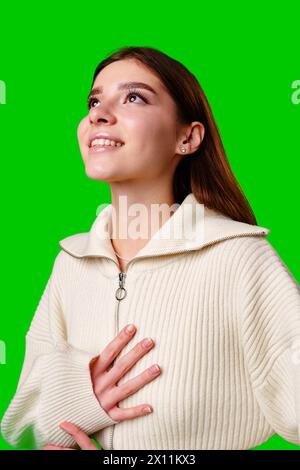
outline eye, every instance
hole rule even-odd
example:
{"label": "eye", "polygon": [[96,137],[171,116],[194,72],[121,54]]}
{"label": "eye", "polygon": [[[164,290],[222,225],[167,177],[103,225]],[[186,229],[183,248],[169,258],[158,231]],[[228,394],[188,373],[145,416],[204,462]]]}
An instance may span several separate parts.
{"label": "eye", "polygon": [[[133,90],[131,90],[127,93],[126,97],[126,101],[128,97],[136,96],[140,98],[140,99],[146,103],[148,103],[146,97],[137,91]],[[90,110],[93,106],[94,108],[93,103],[96,101],[100,101],[95,97],[91,96],[88,100],[88,110]],[[131,103],[134,102],[135,104],[135,101],[130,101]]]}
{"label": "eye", "polygon": [[89,111],[92,106],[92,104],[95,100],[98,101],[98,99],[92,96],[90,98],[89,96],[88,103],[88,109]]}
{"label": "eye", "polygon": [[126,96],[126,100],[129,97],[133,96],[137,96],[145,102],[147,103],[147,99],[142,94],[138,92],[133,90],[134,91],[130,91]]}

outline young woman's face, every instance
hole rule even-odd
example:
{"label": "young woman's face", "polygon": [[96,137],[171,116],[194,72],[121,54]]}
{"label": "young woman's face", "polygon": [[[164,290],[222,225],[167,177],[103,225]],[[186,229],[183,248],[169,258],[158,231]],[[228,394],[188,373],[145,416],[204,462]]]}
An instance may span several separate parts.
{"label": "young woman's face", "polygon": [[[160,80],[151,71],[138,61],[130,59],[115,62],[105,67],[98,75],[93,84],[93,89],[102,87],[102,94],[96,92],[90,97],[88,114],[80,121],[77,134],[80,148],[87,176],[93,179],[110,182],[117,181],[155,179],[166,176],[166,173],[173,172],[182,156],[175,154],[178,150],[176,109],[175,104]],[[93,135],[106,133],[123,142],[121,147],[90,147],[90,140]],[[141,82],[152,88],[155,93],[136,85],[126,89],[118,89],[121,85],[126,86],[130,82]]]}

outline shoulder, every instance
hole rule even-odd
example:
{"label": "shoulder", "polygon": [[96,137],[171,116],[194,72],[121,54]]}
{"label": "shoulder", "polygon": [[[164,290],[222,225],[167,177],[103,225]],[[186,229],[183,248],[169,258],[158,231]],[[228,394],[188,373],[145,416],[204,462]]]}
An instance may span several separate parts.
{"label": "shoulder", "polygon": [[277,273],[286,273],[287,276],[293,277],[287,265],[284,260],[266,237],[267,236],[251,236],[247,235],[230,238],[219,242],[219,248],[224,255],[227,253],[230,255],[230,259],[236,263],[239,268],[239,271],[241,275],[246,277],[255,275],[258,276],[263,274],[267,275],[271,269],[275,278]]}
{"label": "shoulder", "polygon": [[287,328],[290,332],[294,329],[299,332],[300,316],[300,285],[285,262],[277,251],[265,237],[250,237],[240,237],[229,240],[224,244],[232,255],[228,257],[232,271],[237,282],[240,306],[245,328],[249,331],[256,327],[260,331],[263,324],[276,326],[284,332]]}
{"label": "shoulder", "polygon": [[299,285],[288,266],[284,260],[266,237],[245,237],[243,241],[242,236],[238,244],[240,248],[241,258],[241,276],[248,282],[261,283],[265,283],[264,288],[269,285],[274,287],[282,282],[282,286],[287,285],[293,285],[295,289],[299,289]]}
{"label": "shoulder", "polygon": [[88,262],[88,259],[86,258],[75,257],[73,254],[69,253],[65,249],[61,248],[54,259],[52,271],[52,278],[57,279],[62,282],[70,278],[76,271],[81,269],[82,265]]}
{"label": "shoulder", "polygon": [[76,258],[81,258],[89,254],[89,248],[90,244],[91,232],[81,232],[83,233],[78,233],[67,237],[59,241],[59,245],[62,250],[66,253]]}
{"label": "shoulder", "polygon": [[265,253],[271,253],[271,251],[275,249],[273,247],[265,235],[251,235],[247,234],[243,235],[239,234],[238,236],[234,236],[220,241],[224,243],[224,247],[230,248],[234,248],[239,249],[244,252],[245,250],[249,254],[254,253],[252,254]]}
{"label": "shoulder", "polygon": [[227,267],[231,266],[239,272],[241,276],[251,275],[252,272],[259,270],[263,270],[274,263],[282,267],[286,266],[278,253],[274,248],[271,243],[267,240],[265,236],[253,235],[246,234],[248,235],[240,235],[222,239],[215,243],[208,246],[207,251],[211,256],[215,255],[220,260],[227,265]]}

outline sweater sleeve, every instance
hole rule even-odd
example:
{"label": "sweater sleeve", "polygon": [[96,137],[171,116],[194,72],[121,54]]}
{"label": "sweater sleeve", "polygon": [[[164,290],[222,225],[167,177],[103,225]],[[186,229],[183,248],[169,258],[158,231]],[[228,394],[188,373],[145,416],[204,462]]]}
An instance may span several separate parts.
{"label": "sweater sleeve", "polygon": [[263,238],[249,246],[245,253],[242,279],[242,337],[246,364],[255,396],[263,414],[276,433],[288,441],[300,446],[300,290],[299,285],[279,255],[268,241]]}
{"label": "sweater sleeve", "polygon": [[90,362],[96,356],[86,351],[76,349],[67,342],[67,335],[63,312],[63,304],[61,290],[63,279],[60,275],[63,263],[63,255],[61,251],[56,258],[51,275],[47,283],[26,336],[26,343],[25,356],[16,391],[5,413],[1,423],[1,431],[4,439],[14,447],[18,448],[22,446],[22,439],[29,432],[33,433],[35,448],[39,449],[47,444],[59,445],[79,449],[78,445],[74,439],[59,427],[60,422],[69,421],[80,427],[86,434],[91,435],[105,427],[116,423],[101,406],[94,393],[90,373]]}

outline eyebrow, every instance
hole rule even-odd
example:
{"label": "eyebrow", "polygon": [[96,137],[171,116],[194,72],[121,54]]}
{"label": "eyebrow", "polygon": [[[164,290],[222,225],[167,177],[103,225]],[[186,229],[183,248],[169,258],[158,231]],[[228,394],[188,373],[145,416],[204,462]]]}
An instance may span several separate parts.
{"label": "eyebrow", "polygon": [[[119,83],[118,88],[116,89],[121,90],[129,89],[133,87],[138,88],[145,89],[151,92],[157,96],[157,92],[149,85],[145,83],[141,82],[121,82],[123,83]],[[103,93],[103,88],[104,87],[100,86],[99,87],[93,88],[90,92],[88,96],[88,100],[91,95],[99,95]]]}

